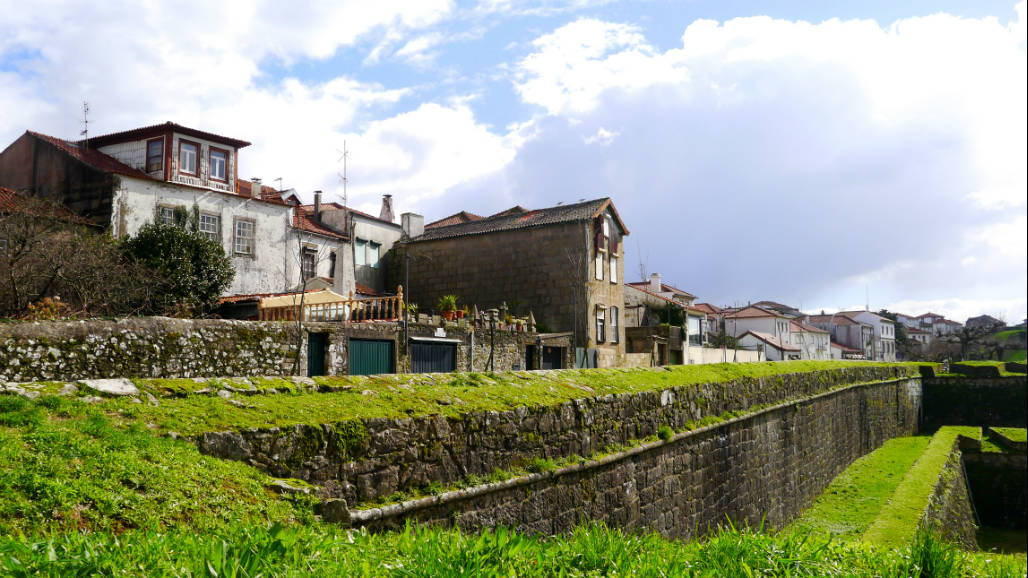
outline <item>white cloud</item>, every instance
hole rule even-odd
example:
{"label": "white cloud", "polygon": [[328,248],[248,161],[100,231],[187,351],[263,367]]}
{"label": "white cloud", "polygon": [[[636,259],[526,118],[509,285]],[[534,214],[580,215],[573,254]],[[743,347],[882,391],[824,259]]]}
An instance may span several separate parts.
{"label": "white cloud", "polygon": [[583,140],[586,145],[598,144],[601,146],[609,146],[621,133],[617,131],[610,131],[602,127],[600,127],[595,134],[584,138]]}

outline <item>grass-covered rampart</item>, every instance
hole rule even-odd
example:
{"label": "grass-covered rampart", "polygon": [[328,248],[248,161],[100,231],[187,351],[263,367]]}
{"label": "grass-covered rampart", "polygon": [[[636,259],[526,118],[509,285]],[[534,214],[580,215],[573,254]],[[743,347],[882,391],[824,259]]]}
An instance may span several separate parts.
{"label": "grass-covered rampart", "polygon": [[[242,394],[239,381],[231,386],[235,399],[228,400],[214,394],[226,385],[216,380],[134,380],[137,386],[159,399],[158,404],[138,404],[128,400],[115,400],[105,404],[124,417],[152,425],[158,429],[188,435],[205,432],[289,426],[299,424],[335,423],[352,419],[391,418],[431,415],[453,416],[482,411],[504,411],[523,406],[551,406],[576,399],[715,384],[727,384],[762,379],[773,388],[775,383],[784,384],[785,375],[794,373],[821,372],[845,368],[889,368],[898,375],[918,376],[916,366],[899,364],[871,364],[864,362],[830,362],[795,361],[761,363],[678,366],[655,369],[613,369],[486,373],[418,374],[315,378],[313,388],[317,393],[306,392],[287,380],[250,380],[255,391]],[[263,392],[270,389],[282,392],[270,395]]]}

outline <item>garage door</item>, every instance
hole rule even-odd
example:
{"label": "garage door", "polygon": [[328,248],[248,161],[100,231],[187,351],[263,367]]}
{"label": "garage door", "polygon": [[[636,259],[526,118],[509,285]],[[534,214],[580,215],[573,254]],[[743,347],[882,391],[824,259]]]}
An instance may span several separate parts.
{"label": "garage door", "polygon": [[350,339],[349,344],[349,375],[368,375],[394,373],[394,343],[390,341]]}
{"label": "garage door", "polygon": [[416,342],[411,342],[411,352],[412,372],[419,373],[451,372],[455,371],[456,349],[456,344],[433,342]]}

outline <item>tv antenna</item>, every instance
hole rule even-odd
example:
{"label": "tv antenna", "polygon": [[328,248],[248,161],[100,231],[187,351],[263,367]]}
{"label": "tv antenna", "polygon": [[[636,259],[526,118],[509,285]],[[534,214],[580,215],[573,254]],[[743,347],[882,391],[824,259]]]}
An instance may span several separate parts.
{"label": "tv antenna", "polygon": [[336,150],[341,154],[337,162],[342,161],[343,165],[343,173],[336,173],[339,177],[343,188],[342,198],[344,206],[348,206],[348,198],[347,187],[348,183],[347,170],[348,158],[349,154],[345,139],[344,142],[344,146],[342,151]]}
{"label": "tv antenna", "polygon": [[88,116],[90,109],[88,101],[83,101],[82,106],[82,111],[83,117],[82,122],[83,128],[80,132],[80,136],[82,136],[84,142],[88,140],[88,125],[89,123]]}

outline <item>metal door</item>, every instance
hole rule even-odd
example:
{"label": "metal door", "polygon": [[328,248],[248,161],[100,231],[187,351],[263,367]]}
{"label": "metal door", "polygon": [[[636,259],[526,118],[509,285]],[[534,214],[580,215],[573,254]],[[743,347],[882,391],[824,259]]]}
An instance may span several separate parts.
{"label": "metal door", "polygon": [[326,364],[327,339],[328,335],[324,333],[308,333],[308,347],[307,354],[308,358],[307,369],[307,376],[318,376],[326,374],[325,368]]}
{"label": "metal door", "polygon": [[394,345],[393,341],[349,339],[349,375],[370,375],[390,373],[394,373]]}
{"label": "metal door", "polygon": [[541,369],[563,369],[565,357],[564,352],[564,348],[560,347],[553,347],[548,346],[543,347],[541,363]]}
{"label": "metal door", "polygon": [[447,343],[411,342],[411,351],[412,373],[451,372],[455,371],[456,345]]}

